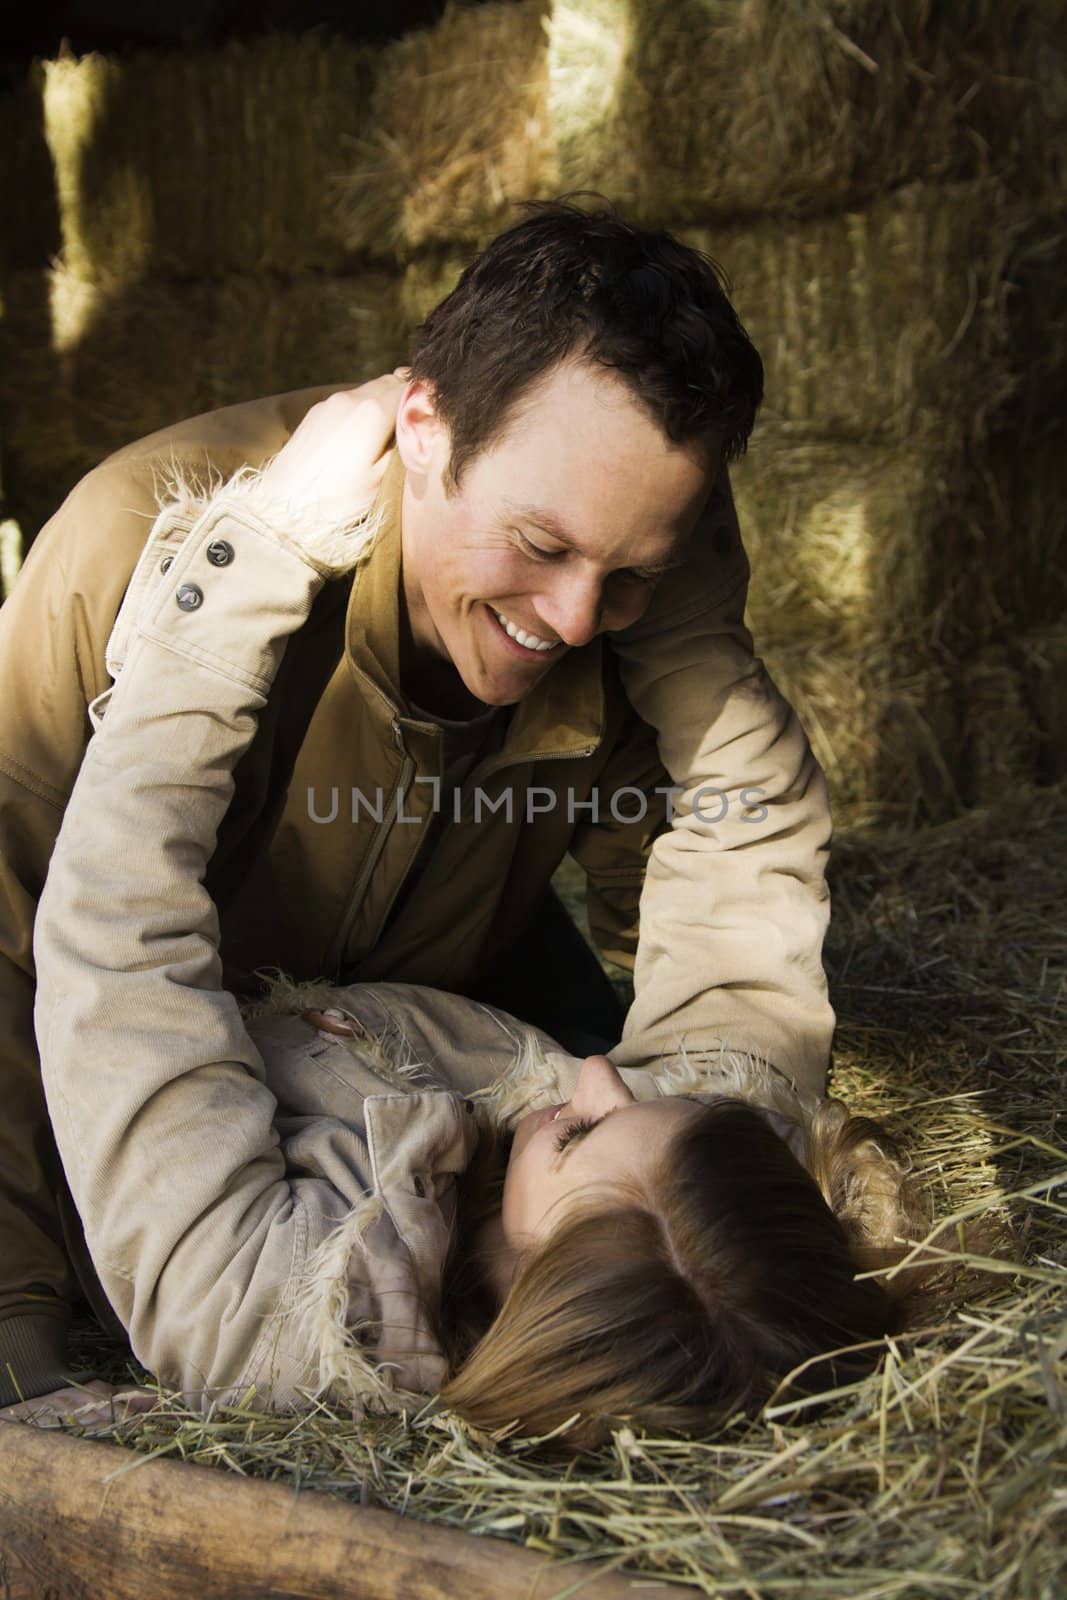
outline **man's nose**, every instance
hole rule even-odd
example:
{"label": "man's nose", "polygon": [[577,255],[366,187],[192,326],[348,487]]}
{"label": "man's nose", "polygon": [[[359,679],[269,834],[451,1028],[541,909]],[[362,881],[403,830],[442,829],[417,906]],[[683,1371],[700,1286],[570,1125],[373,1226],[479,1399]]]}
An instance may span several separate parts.
{"label": "man's nose", "polygon": [[540,598],[537,607],[538,613],[564,643],[572,647],[584,645],[596,636],[603,626],[603,582],[597,575],[559,574],[553,587]]}

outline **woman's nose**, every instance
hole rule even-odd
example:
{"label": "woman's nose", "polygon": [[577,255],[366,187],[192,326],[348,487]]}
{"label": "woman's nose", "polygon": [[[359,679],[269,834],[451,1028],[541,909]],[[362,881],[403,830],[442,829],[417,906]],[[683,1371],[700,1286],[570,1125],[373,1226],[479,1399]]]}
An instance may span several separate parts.
{"label": "woman's nose", "polygon": [[571,1115],[599,1115],[614,1107],[630,1103],[635,1098],[608,1057],[604,1055],[591,1055],[583,1060],[569,1108]]}

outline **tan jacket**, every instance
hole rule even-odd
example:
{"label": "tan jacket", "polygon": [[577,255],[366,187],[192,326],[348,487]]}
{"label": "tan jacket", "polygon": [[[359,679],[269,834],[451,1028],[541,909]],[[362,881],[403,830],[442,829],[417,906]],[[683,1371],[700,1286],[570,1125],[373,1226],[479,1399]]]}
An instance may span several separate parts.
{"label": "tan jacket", "polygon": [[[172,728],[199,721],[197,739],[177,741],[187,779],[210,759],[236,769],[215,800],[217,832],[203,846],[208,899],[200,906],[200,935],[213,937],[221,969],[198,968],[194,986],[220,981],[241,991],[254,969],[272,965],[303,979],[346,972],[362,981],[401,980],[461,990],[475,981],[501,940],[517,927],[569,847],[589,871],[591,924],[604,950],[636,965],[638,996],[614,1059],[635,1070],[674,1057],[682,1041],[693,1059],[762,1057],[810,1092],[822,1092],[832,1026],[820,956],[828,908],[823,872],[829,832],[824,783],[797,722],[756,661],[742,619],[747,570],[724,474],[687,569],[664,580],[645,619],[625,633],[568,654],[517,710],[504,748],[471,777],[492,800],[539,785],[558,801],[529,824],[490,810],[447,827],[416,894],[385,923],[418,847],[419,826],[400,823],[395,802],[402,787],[405,815],[428,814],[439,763],[438,732],[402,716],[396,685],[400,462],[386,477],[381,524],[354,576],[306,584],[303,609],[287,598],[288,649],[263,644],[264,612],[254,611],[197,665],[217,692],[242,647],[256,650],[254,709],[243,709],[243,745],[215,749],[216,718],[173,704]],[[22,1105],[3,1153],[14,1263],[0,1318],[37,1322],[34,1283],[60,1298],[68,1287],[47,1203],[57,1185],[45,1140],[27,1019],[34,975],[28,938],[47,857],[85,746],[88,704],[100,701],[120,663],[144,604],[159,606],[160,627],[218,627],[218,581],[233,572],[207,564],[206,604],[195,614],[177,610],[175,584],[194,545],[235,518],[233,497],[189,493],[192,473],[225,475],[276,451],[321,389],[215,413],[128,448],[84,479],[38,542],[0,619],[0,665],[17,694],[0,721],[5,885],[0,976],[9,1017],[3,1069]],[[140,924],[123,897],[137,867],[146,897],[158,904],[161,865],[147,858],[161,837],[146,830],[110,834],[107,893],[97,902],[78,892],[63,920],[73,938],[94,905],[117,934],[119,903]],[[681,789],[670,829],[652,805],[638,823],[571,821],[566,805],[625,786],[648,792],[667,782],[659,755]],[[694,790],[717,783],[732,802],[716,825],[693,813]],[[382,818],[348,809],[353,789],[386,796]],[[224,1044],[250,1048],[231,1002]],[[164,1037],[156,1016],[146,1020],[138,1049]],[[234,1366],[197,1361],[222,1384]],[[152,538],[131,584],[130,572],[153,522]],[[185,667],[159,686],[189,684]],[[245,501],[239,532],[257,522]],[[167,661],[182,654],[168,632]],[[125,614],[111,627],[128,584]],[[88,947],[76,967],[100,958]]]}

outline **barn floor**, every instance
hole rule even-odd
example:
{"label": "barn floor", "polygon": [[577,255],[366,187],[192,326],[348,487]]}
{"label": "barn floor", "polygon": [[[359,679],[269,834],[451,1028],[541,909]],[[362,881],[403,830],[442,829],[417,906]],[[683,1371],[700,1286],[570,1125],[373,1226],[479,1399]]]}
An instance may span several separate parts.
{"label": "barn floor", "polygon": [[[856,832],[836,840],[831,877],[834,911],[826,959],[839,1021],[832,1092],[906,1135],[919,1174],[934,1187],[939,1218],[1000,1217],[1013,1221],[1019,1246],[946,1321],[896,1339],[880,1369],[813,1419],[805,1402],[782,1399],[755,1422],[737,1421],[715,1440],[690,1443],[619,1431],[614,1446],[560,1470],[539,1460],[536,1443],[491,1441],[446,1415],[354,1423],[321,1408],[295,1421],[235,1409],[203,1418],[162,1397],[161,1410],[118,1429],[68,1430],[122,1442],[132,1452],[184,1461],[403,1512],[407,1518],[510,1542],[561,1560],[596,1557],[623,1573],[724,1595],[900,1600],[934,1595],[1052,1600],[1067,1562],[1067,1256],[1063,1221],[1067,1144],[1060,1121],[1067,1028],[1067,784],[1015,793],[1005,804],[911,836]],[[74,1353],[107,1376],[143,1375],[90,1324],[78,1324]],[[580,1569],[561,1567],[555,1587],[535,1592],[562,1596],[581,1584]],[[952,1250],[951,1227],[936,1242]]]}

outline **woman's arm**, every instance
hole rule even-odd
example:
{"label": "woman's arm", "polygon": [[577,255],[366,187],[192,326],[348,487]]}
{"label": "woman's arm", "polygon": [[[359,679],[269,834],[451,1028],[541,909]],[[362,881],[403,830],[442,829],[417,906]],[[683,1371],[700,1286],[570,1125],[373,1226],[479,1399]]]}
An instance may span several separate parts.
{"label": "woman's arm", "polygon": [[[354,1169],[352,1194],[316,1179],[288,1180],[262,1066],[232,997],[221,989],[218,916],[202,882],[233,787],[233,768],[250,741],[290,635],[302,625],[325,578],[352,566],[373,529],[360,516],[381,479],[401,383],[393,376],[315,406],[265,474],[228,485],[210,501],[164,572],[139,589],[116,629],[117,675],[66,810],[36,920],[37,1026],[44,1083],[59,1148],[100,1279],[145,1365],[196,1401],[220,1391],[276,1379],[269,1403],[283,1402],[305,1375],[300,1353],[272,1347],[271,1315],[305,1257],[347,1215],[364,1175]],[[300,504],[291,481],[270,473],[296,457],[314,462],[319,475]],[[332,456],[335,475],[347,474],[346,513],[339,516],[323,463]]]}

